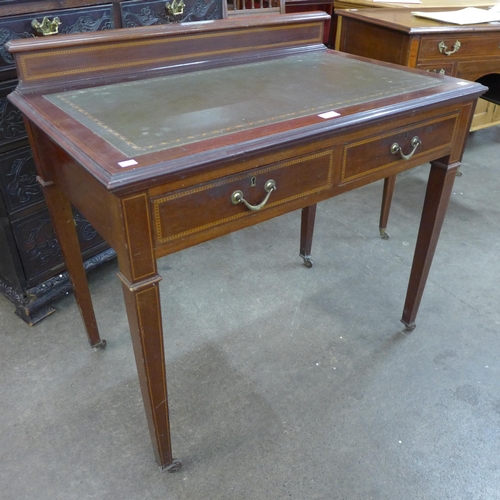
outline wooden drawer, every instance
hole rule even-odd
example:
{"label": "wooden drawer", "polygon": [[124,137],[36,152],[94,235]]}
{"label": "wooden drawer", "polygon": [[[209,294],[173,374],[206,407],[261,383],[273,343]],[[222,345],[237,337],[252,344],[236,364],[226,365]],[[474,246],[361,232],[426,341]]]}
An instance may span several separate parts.
{"label": "wooden drawer", "polygon": [[[376,174],[379,170],[390,167],[394,167],[394,173],[425,162],[431,158],[435,159],[437,154],[446,155],[451,149],[451,145],[458,123],[459,113],[454,113],[444,117],[440,116],[434,119],[389,131],[370,138],[351,142],[345,144],[342,157],[341,183],[347,183],[368,176]],[[396,143],[401,147],[404,154],[409,155],[413,148],[411,144],[413,137],[418,137],[421,142],[409,160],[403,159],[399,152],[391,153],[392,146]],[[442,149],[442,153],[437,152]],[[371,161],[367,162],[368,157]]]}
{"label": "wooden drawer", "polygon": [[[447,59],[450,58],[469,58],[477,56],[483,57],[486,56],[500,56],[500,34],[493,34],[486,37],[483,33],[480,36],[468,35],[457,33],[455,34],[427,37],[422,40],[419,53],[419,60],[435,58]],[[452,54],[448,55],[444,52],[449,52]]]}
{"label": "wooden drawer", "polygon": [[[288,203],[332,188],[333,166],[333,149],[329,149],[265,166],[184,189],[157,196],[152,199],[156,245],[169,245],[183,238],[210,231],[235,222],[241,221],[241,227],[245,226],[243,219],[259,214],[262,220],[266,220],[266,212]],[[270,180],[275,180],[276,190],[271,192],[267,204],[258,212],[250,210],[242,203],[232,204],[232,196],[235,191],[241,191],[245,199],[252,205],[259,205],[266,196],[265,185]]]}
{"label": "wooden drawer", "polygon": [[418,64],[416,68],[429,72],[433,72],[439,74],[444,74],[450,76],[455,76],[455,65],[452,63],[447,63],[440,61],[439,63],[429,64]]}
{"label": "wooden drawer", "polygon": [[[122,26],[127,28],[131,27],[146,26],[170,23],[174,21],[168,14],[166,8],[167,0],[143,1],[130,0],[121,2],[120,6]],[[222,0],[184,0],[184,4],[183,13],[176,17],[175,22],[187,22],[218,19],[222,18]]]}
{"label": "wooden drawer", "polygon": [[[468,80],[475,81],[487,75],[492,75],[496,74],[497,78],[500,71],[500,53],[498,57],[495,58],[491,57],[489,58],[477,57],[472,60],[462,61],[457,61],[456,70],[456,76]],[[488,86],[488,82],[481,82]]]}
{"label": "wooden drawer", "polygon": [[19,16],[5,17],[0,20],[0,79],[15,78],[14,60],[9,52],[5,50],[4,45],[8,40],[33,37],[37,35],[31,23],[35,18],[40,24],[45,16],[51,21],[57,16],[61,23],[58,27],[58,33],[65,34],[88,32],[115,28],[112,12],[112,3],[98,6],[82,8],[66,9],[47,11],[37,14],[33,13]]}

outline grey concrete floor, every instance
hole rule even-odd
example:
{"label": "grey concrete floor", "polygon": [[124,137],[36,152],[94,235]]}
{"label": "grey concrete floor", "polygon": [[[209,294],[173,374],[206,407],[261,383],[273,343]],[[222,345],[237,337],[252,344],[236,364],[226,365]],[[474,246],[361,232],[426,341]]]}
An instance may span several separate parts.
{"label": "grey concrete floor", "polygon": [[104,351],[89,349],[72,295],[57,302],[57,312],[32,328],[13,315],[13,305],[0,296],[0,483],[2,499],[168,499],[269,499],[500,500],[500,193],[499,189],[500,127],[470,135],[460,178],[456,178],[454,191],[417,320],[417,330],[407,334],[400,321],[428,169],[427,164],[399,176],[389,224],[390,240],[378,238],[378,215],[382,184],[377,183],[319,205],[313,252],[316,266],[307,270],[298,256],[299,211],[162,259],[160,265],[168,381],[174,455],[183,461],[183,469],[176,474],[160,473],[155,464],[140,393],[115,261],[89,275],[100,328],[109,345]]}

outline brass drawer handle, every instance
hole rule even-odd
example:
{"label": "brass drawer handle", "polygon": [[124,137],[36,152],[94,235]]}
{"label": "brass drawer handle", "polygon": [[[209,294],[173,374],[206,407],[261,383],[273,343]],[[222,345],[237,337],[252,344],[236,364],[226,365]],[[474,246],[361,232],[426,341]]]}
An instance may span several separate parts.
{"label": "brass drawer handle", "polygon": [[442,41],[438,44],[438,48],[440,53],[444,53],[445,55],[450,56],[455,53],[459,50],[461,46],[461,42],[457,40],[454,45],[452,50],[448,51],[448,47],[445,45],[444,41]]}
{"label": "brass drawer handle", "polygon": [[184,12],[185,4],[183,0],[172,0],[172,2],[166,2],[165,8],[170,21],[173,22],[179,22]]}
{"label": "brass drawer handle", "polygon": [[439,71],[436,69],[431,70],[429,69],[425,71],[429,72],[433,72],[441,75],[445,75],[446,73],[445,69],[442,68]]}
{"label": "brass drawer handle", "polygon": [[400,153],[402,159],[407,160],[409,160],[413,155],[418,147],[421,143],[420,139],[416,136],[414,137],[413,137],[411,141],[411,145],[413,148],[411,152],[407,155],[405,155],[402,151],[402,149],[396,141],[391,147],[391,153],[394,154]]}
{"label": "brass drawer handle", "polygon": [[251,205],[244,199],[242,191],[238,190],[234,192],[231,196],[231,202],[235,205],[243,202],[249,210],[257,211],[263,208],[267,202],[272,192],[277,189],[275,181],[271,179],[265,183],[264,188],[267,193],[264,199],[260,204],[256,205]]}
{"label": "brass drawer handle", "polygon": [[51,22],[48,17],[44,17],[41,23],[35,19],[32,20],[31,24],[36,34],[40,36],[44,36],[58,34],[58,29],[61,22],[58,17],[54,17]]}

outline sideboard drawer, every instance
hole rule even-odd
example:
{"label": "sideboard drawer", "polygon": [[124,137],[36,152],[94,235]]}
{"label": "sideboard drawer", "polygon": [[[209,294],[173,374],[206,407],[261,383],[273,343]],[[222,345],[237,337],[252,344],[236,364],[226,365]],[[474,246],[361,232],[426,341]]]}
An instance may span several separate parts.
{"label": "sideboard drawer", "polygon": [[456,70],[455,66],[456,66],[453,62],[449,63],[445,63],[444,61],[441,61],[430,64],[417,64],[417,68],[425,71],[440,74],[451,76],[455,76]]}
{"label": "sideboard drawer", "polygon": [[434,58],[469,58],[477,56],[500,56],[500,34],[494,34],[487,36],[464,35],[459,33],[455,34],[444,34],[440,36],[426,37],[422,39],[419,55],[419,60]]}
{"label": "sideboard drawer", "polygon": [[160,24],[166,24],[174,22],[188,22],[219,19],[222,18],[222,0],[185,0],[182,14],[173,17],[167,13],[166,5],[172,3],[165,0],[142,1],[132,0],[127,0],[120,3],[120,8],[123,27],[130,28],[128,27],[148,26]]}
{"label": "sideboard drawer", "polygon": [[[0,20],[0,79],[15,78],[15,70],[13,57],[4,47],[5,43],[10,40],[22,38],[28,38],[36,36],[36,32],[32,26],[32,21],[35,20],[41,23],[46,16],[51,22],[55,17],[59,18],[60,24],[58,27],[58,33],[63,34],[67,34],[96,31],[106,29],[111,29],[115,27],[112,12],[112,4],[106,4],[97,6],[82,8],[65,9],[48,11],[37,14],[33,13],[19,16],[5,17]],[[1,73],[6,73],[9,75],[5,76]]]}
{"label": "sideboard drawer", "polygon": [[[396,169],[401,166],[400,170],[423,163],[429,158],[436,158],[436,150],[442,149],[444,156],[447,148],[451,149],[451,145],[458,123],[459,113],[454,113],[444,117],[440,116],[434,119],[389,131],[370,138],[351,142],[345,144],[342,159],[341,183],[347,183],[374,174],[380,170],[392,166]],[[394,144],[399,144],[404,155],[411,156],[410,160],[403,159],[399,151],[392,152]],[[414,148],[412,141],[416,136],[420,142],[412,155],[411,152]],[[367,162],[367,157],[372,160]]]}
{"label": "sideboard drawer", "polygon": [[[167,245],[188,236],[207,231],[251,216],[258,213],[247,208],[243,202],[233,204],[232,199],[235,192],[240,191],[247,202],[254,206],[261,204],[269,193],[268,200],[264,207],[258,211],[259,214],[278,206],[331,188],[333,175],[333,148],[294,158],[229,176],[181,190],[171,192],[152,198],[152,205],[156,241],[157,245]],[[265,190],[266,183],[271,180],[275,182],[276,189],[270,193]]]}

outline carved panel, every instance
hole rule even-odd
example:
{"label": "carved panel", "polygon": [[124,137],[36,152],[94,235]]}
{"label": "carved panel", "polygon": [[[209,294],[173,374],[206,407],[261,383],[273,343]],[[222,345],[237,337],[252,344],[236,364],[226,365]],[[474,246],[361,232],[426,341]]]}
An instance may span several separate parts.
{"label": "carved panel", "polygon": [[22,114],[17,108],[8,101],[7,96],[9,94],[14,90],[17,83],[16,81],[10,81],[0,84],[0,147],[1,147],[14,142],[25,139],[27,135],[24,125]]}
{"label": "carved panel", "polygon": [[[28,286],[33,286],[43,278],[47,278],[52,276],[63,269],[62,257],[60,247],[54,232],[48,211],[45,209],[29,217],[12,223],[12,228],[26,276]],[[79,212],[75,211],[74,216],[81,247],[84,254],[95,247],[101,245],[105,248],[102,238],[90,224]]]}
{"label": "carved panel", "polygon": [[[15,89],[17,78],[13,57],[3,46],[9,40],[36,36],[32,21],[57,27],[58,34],[69,34],[105,30],[115,28],[112,2],[77,8],[64,8],[66,2],[58,0],[59,9],[28,14],[10,15],[0,18],[0,105],[0,248],[1,257],[0,270],[0,291],[16,304],[16,314],[31,325],[53,310],[48,303],[68,290],[70,285],[66,274],[61,254],[43,198],[42,190],[36,180],[36,172],[21,113],[7,99],[7,95]],[[77,227],[84,259],[95,260],[106,253],[108,260],[114,254],[91,226],[80,214],[76,212]],[[0,0],[0,5],[19,4],[22,0],[9,1]],[[32,13],[36,8],[37,2],[30,0],[33,5]]]}
{"label": "carved panel", "polygon": [[36,179],[36,171],[30,146],[26,146],[4,154],[0,155],[0,187],[9,215],[18,211],[43,201],[43,194],[40,186]]}
{"label": "carved panel", "polygon": [[35,18],[40,23],[45,16],[51,20],[55,17],[59,17],[60,23],[58,30],[59,33],[66,34],[111,29],[115,27],[113,18],[111,5],[106,5],[87,8],[68,9],[49,11],[38,14],[29,14],[25,15],[8,17],[0,19],[0,72],[9,72],[10,79],[15,76],[14,62],[10,53],[4,48],[4,44],[8,41],[14,39],[34,37],[36,34],[32,26],[32,22]]}
{"label": "carved panel", "polygon": [[173,22],[188,22],[218,19],[222,18],[222,4],[221,0],[184,0],[184,4],[183,13],[174,19],[167,13],[167,3],[172,3],[172,0],[168,2],[165,0],[160,1],[156,0],[147,2],[125,1],[120,3],[122,22],[123,27],[129,27],[146,26],[162,24],[167,24]]}

